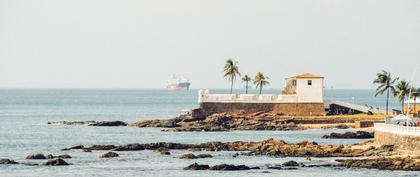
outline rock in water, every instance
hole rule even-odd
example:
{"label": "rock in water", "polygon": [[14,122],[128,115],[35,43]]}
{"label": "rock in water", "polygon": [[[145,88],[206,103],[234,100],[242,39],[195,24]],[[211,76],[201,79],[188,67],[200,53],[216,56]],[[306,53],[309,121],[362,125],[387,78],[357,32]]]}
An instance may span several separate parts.
{"label": "rock in water", "polygon": [[97,122],[89,124],[89,126],[127,126],[128,124],[122,121],[100,121],[102,122]]}
{"label": "rock in water", "polygon": [[239,166],[224,164],[220,164],[222,165],[217,165],[210,168],[210,170],[221,171],[233,171],[246,170],[250,170],[251,168],[247,166],[243,165],[237,165]]}
{"label": "rock in water", "polygon": [[67,154],[62,154],[64,155],[59,155],[58,158],[65,159],[71,159],[72,157],[71,156]]}
{"label": "rock in water", "polygon": [[367,139],[374,138],[374,134],[369,132],[363,131],[359,131],[355,132],[346,132],[342,134],[338,133],[332,133],[329,135],[325,135],[321,138],[332,139]]}
{"label": "rock in water", "polygon": [[212,158],[213,156],[209,154],[200,154],[196,156],[199,158]]}
{"label": "rock in water", "polygon": [[64,160],[59,158],[60,159],[50,160],[46,163],[46,165],[53,166],[62,166],[71,165],[69,164],[65,161]]}
{"label": "rock in water", "polygon": [[289,167],[296,167],[300,165],[295,161],[291,160],[293,161],[289,161],[282,164],[282,166]]}
{"label": "rock in water", "polygon": [[119,146],[112,150],[117,151],[132,151],[143,150],[145,149],[143,145],[139,144],[135,143],[137,144],[129,144],[121,146]]}
{"label": "rock in water", "polygon": [[0,164],[18,164],[18,162],[14,161],[15,160],[5,159],[0,159]]}
{"label": "rock in water", "polygon": [[65,151],[75,149],[82,149],[85,147],[82,145],[77,145],[79,146],[75,146],[68,148],[62,149],[62,151]]}
{"label": "rock in water", "polygon": [[191,153],[187,153],[182,155],[181,154],[180,159],[197,159],[198,157]]}
{"label": "rock in water", "polygon": [[27,156],[26,159],[30,160],[34,160],[47,159],[47,156],[43,155],[45,154],[38,153],[36,154],[32,154]]}
{"label": "rock in water", "polygon": [[191,165],[188,165],[190,166],[184,168],[184,170],[206,170],[210,169],[210,166],[208,165],[202,165],[195,163]]}
{"label": "rock in water", "polygon": [[110,158],[119,157],[119,154],[118,154],[114,152],[110,151],[111,152],[108,152],[102,155],[101,158]]}

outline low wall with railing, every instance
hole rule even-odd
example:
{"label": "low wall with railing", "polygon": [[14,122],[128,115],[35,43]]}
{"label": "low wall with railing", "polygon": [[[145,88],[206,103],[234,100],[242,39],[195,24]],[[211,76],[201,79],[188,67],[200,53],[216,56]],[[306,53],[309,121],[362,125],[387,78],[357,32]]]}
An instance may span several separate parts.
{"label": "low wall with railing", "polygon": [[199,103],[323,103],[323,100],[321,96],[321,98],[309,97],[300,97],[297,95],[287,95],[279,94],[281,95],[271,94],[210,94],[208,90],[200,90],[199,93],[199,100],[198,98]]}
{"label": "low wall with railing", "polygon": [[381,145],[394,145],[402,149],[411,150],[420,150],[420,127],[409,127],[389,124],[381,123],[375,123],[374,127],[375,133],[375,142]]}

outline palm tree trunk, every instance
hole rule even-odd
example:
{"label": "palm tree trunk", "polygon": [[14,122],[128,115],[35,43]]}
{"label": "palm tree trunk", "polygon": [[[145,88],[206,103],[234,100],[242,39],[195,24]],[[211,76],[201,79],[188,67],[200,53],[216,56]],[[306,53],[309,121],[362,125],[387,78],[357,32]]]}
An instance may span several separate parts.
{"label": "palm tree trunk", "polygon": [[388,109],[389,95],[389,87],[387,90],[387,94],[386,107],[386,115],[388,115]]}
{"label": "palm tree trunk", "polygon": [[260,96],[262,92],[262,84],[260,87]]}
{"label": "palm tree trunk", "polygon": [[248,81],[246,81],[246,94],[248,94]]}
{"label": "palm tree trunk", "polygon": [[[403,115],[404,113],[404,105],[405,101],[403,99],[402,101],[402,105]],[[406,111],[405,109],[406,113],[408,111],[408,107]]]}
{"label": "palm tree trunk", "polygon": [[[414,113],[417,114],[416,109],[416,97],[414,97]],[[419,116],[418,114],[417,117]]]}
{"label": "palm tree trunk", "polygon": [[231,85],[230,94],[232,94],[233,90],[233,79],[231,79]]}

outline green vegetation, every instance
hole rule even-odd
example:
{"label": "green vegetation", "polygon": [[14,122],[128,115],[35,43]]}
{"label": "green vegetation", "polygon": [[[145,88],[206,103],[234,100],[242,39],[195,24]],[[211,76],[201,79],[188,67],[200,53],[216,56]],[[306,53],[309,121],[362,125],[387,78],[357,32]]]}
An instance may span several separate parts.
{"label": "green vegetation", "polygon": [[381,73],[377,73],[377,78],[372,82],[375,84],[379,84],[378,88],[376,90],[375,97],[383,94],[386,92],[387,99],[386,100],[386,113],[388,116],[389,104],[389,100],[390,92],[395,93],[395,85],[394,87],[395,82],[400,78],[397,78],[393,79],[391,75],[392,74],[388,72],[383,70]]}
{"label": "green vegetation", "polygon": [[252,81],[251,77],[248,75],[244,75],[242,79],[242,81],[246,83],[245,87],[246,89],[246,94],[248,94],[249,82]]}
{"label": "green vegetation", "polygon": [[397,101],[402,103],[401,108],[403,114],[404,112],[404,107],[406,96],[408,96],[410,93],[410,87],[409,82],[408,82],[404,80],[400,80],[395,86],[394,96],[397,98]]}
{"label": "green vegetation", "polygon": [[233,90],[233,86],[234,82],[238,76],[242,76],[241,75],[238,68],[237,63],[239,62],[232,60],[234,59],[228,59],[225,64],[224,69],[224,77],[228,79],[231,83],[230,93],[232,94]]}
{"label": "green vegetation", "polygon": [[270,82],[268,80],[269,78],[265,76],[264,75],[263,73],[259,72],[258,72],[255,77],[253,83],[254,81],[254,83],[256,86],[256,88],[259,88],[260,92],[259,90],[260,95],[262,92],[262,88],[265,86],[270,84]]}

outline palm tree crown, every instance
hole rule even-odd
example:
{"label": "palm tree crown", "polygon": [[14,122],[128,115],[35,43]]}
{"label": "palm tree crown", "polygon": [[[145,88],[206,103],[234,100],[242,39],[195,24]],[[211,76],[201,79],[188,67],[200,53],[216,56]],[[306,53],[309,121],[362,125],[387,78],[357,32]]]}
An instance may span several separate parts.
{"label": "palm tree crown", "polygon": [[395,89],[394,96],[398,97],[397,98],[397,101],[402,103],[402,108],[401,106],[403,113],[404,107],[406,96],[410,94],[410,86],[409,82],[405,81],[406,80],[401,80],[396,84]]}
{"label": "palm tree crown", "polygon": [[246,94],[248,94],[248,90],[249,86],[248,83],[252,80],[250,76],[246,74],[246,75],[243,76],[242,81],[243,82],[247,83],[246,84],[245,88],[246,86]]}
{"label": "palm tree crown", "polygon": [[268,80],[269,78],[265,76],[264,75],[263,73],[259,72],[258,72],[255,77],[253,82],[255,82],[253,83],[257,86],[256,87],[260,89],[259,93],[261,94],[262,92],[262,88],[265,86],[270,84],[270,82]]}
{"label": "palm tree crown", "polygon": [[237,76],[241,76],[241,75],[238,68],[237,63],[239,62],[232,60],[234,59],[228,59],[225,64],[224,69],[224,77],[228,79],[231,83],[231,87],[230,92],[232,95],[233,88],[233,84],[236,79]]}
{"label": "palm tree crown", "polygon": [[399,78],[392,79],[391,73],[388,72],[383,70],[382,72],[377,74],[377,78],[372,82],[375,84],[379,84],[378,88],[376,90],[375,97],[379,95],[381,95],[387,92],[386,107],[386,114],[388,115],[389,100],[389,96],[390,92],[395,93],[395,89],[394,85],[395,83]]}

